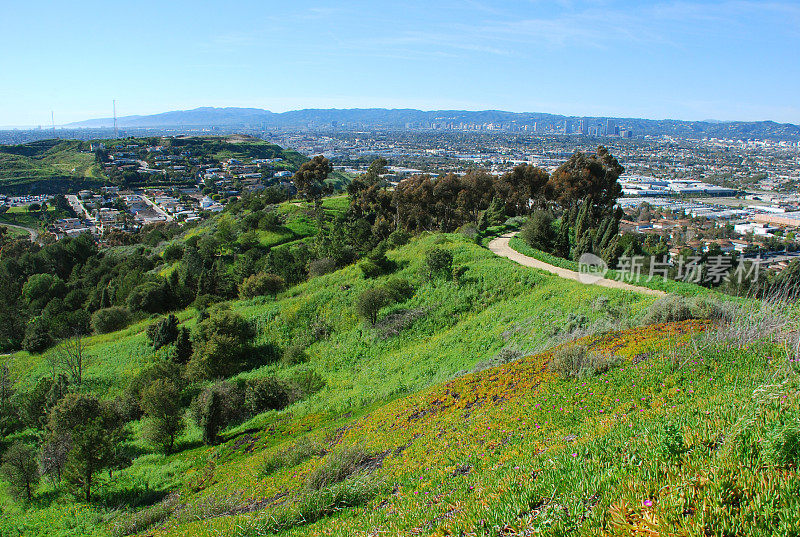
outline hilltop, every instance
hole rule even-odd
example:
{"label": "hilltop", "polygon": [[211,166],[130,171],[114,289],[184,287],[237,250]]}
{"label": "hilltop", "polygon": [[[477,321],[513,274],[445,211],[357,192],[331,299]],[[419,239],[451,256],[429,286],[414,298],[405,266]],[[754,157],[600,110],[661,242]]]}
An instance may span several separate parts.
{"label": "hilltop", "polygon": [[[293,177],[299,198],[276,186],[230,198],[222,211],[198,223],[155,223],[134,231],[114,230],[101,245],[85,234],[39,245],[0,232],[0,344],[5,352],[0,369],[0,502],[2,535],[401,535],[626,534],[796,535],[797,530],[800,405],[798,394],[798,313],[792,283],[796,273],[730,286],[648,278],[631,285],[585,285],[575,279],[576,260],[592,251],[617,271],[626,252],[658,252],[662,245],[619,232],[619,163],[603,146],[593,155],[577,154],[553,173],[524,164],[499,177],[480,170],[437,178],[413,176],[391,188],[383,180],[386,162],[378,159],[340,195],[329,196],[330,162],[319,156],[301,164]],[[494,252],[528,262],[522,266]],[[519,239],[504,235],[521,228]]]}
{"label": "hilltop", "polygon": [[0,145],[0,191],[7,194],[53,192],[64,192],[98,186],[104,183],[102,171],[96,162],[93,154],[88,151],[88,145],[78,141],[46,140],[16,146]]}
{"label": "hilltop", "polygon": [[[4,498],[2,531],[23,535],[204,535],[309,534],[348,535],[377,532],[499,535],[532,530],[591,533],[595,527],[627,535],[637,530],[666,531],[676,526],[754,535],[772,526],[795,528],[797,474],[780,468],[795,455],[779,451],[783,431],[798,417],[797,372],[777,342],[792,325],[774,309],[732,306],[726,322],[706,306],[694,315],[718,319],[648,324],[674,309],[646,295],[579,284],[501,259],[460,235],[429,234],[386,253],[399,268],[394,274],[368,280],[353,266],[309,280],[275,297],[229,302],[227,308],[258,326],[257,348],[287,349],[303,340],[303,358],[293,361],[264,357],[265,364],[230,377],[230,386],[260,378],[314,379],[315,387],[286,407],[240,418],[221,431],[218,445],[202,446],[200,430],[192,425],[179,437],[175,454],[163,455],[142,436],[147,418],[130,423],[132,463],[98,479],[93,502],[75,507],[63,501],[64,488],[43,482],[37,500],[25,510]],[[123,395],[129,382],[167,356],[149,345],[144,321],[122,331],[88,338],[84,384],[108,398]],[[356,311],[363,290],[406,280],[414,292],[381,310],[374,326],[361,320]],[[426,276],[425,253],[437,248],[453,253],[454,263],[468,267],[458,282]],[[6,360],[19,390],[48,369],[48,357],[19,353]],[[583,349],[596,359],[594,368],[581,372],[566,362],[563,349]],[[199,311],[190,309],[178,315],[182,326],[195,326]],[[762,330],[742,338],[742,317]],[[773,515],[763,514],[764,501],[771,503]],[[775,439],[760,447],[757,438]]]}

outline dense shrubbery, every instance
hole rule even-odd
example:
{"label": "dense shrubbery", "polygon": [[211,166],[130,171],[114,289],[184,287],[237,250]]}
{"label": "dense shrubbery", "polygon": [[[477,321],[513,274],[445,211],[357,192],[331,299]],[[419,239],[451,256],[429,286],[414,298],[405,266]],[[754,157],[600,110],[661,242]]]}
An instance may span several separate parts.
{"label": "dense shrubbery", "polygon": [[127,309],[115,306],[96,311],[92,316],[92,324],[94,331],[100,334],[111,332],[122,329],[130,323],[131,319],[131,314]]}
{"label": "dense shrubbery", "polygon": [[733,313],[732,305],[716,300],[705,297],[695,297],[689,298],[676,295],[668,295],[655,301],[645,316],[644,322],[648,324],[662,322],[681,321],[691,319],[707,319],[717,321],[728,320]]}
{"label": "dense shrubbery", "polygon": [[575,378],[579,379],[603,373],[615,366],[620,361],[615,358],[610,358],[589,351],[587,347],[583,345],[569,345],[561,347],[555,351],[549,365],[549,369],[564,378]]}
{"label": "dense shrubbery", "polygon": [[239,285],[239,296],[242,298],[253,298],[257,296],[274,296],[285,288],[285,282],[280,276],[273,274],[268,274],[262,272],[248,277]]}

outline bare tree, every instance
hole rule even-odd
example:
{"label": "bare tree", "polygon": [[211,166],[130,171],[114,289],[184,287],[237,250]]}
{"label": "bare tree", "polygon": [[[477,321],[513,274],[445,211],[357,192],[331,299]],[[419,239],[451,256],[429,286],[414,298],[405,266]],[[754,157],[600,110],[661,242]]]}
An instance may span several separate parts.
{"label": "bare tree", "polygon": [[79,388],[81,386],[84,362],[86,355],[87,345],[82,335],[77,335],[72,338],[64,340],[60,343],[55,353],[62,366],[69,374],[73,383]]}

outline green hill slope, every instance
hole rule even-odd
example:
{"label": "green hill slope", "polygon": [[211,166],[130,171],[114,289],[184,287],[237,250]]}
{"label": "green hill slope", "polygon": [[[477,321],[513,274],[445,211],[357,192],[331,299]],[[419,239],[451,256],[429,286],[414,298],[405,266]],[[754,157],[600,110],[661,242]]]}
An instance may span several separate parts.
{"label": "green hill slope", "polygon": [[[223,431],[220,446],[202,446],[200,431],[192,425],[178,441],[178,453],[161,455],[141,437],[142,422],[130,423],[132,465],[102,475],[92,503],[73,502],[65,485],[43,482],[29,506],[2,497],[1,535],[370,535],[509,535],[542,531],[552,533],[757,534],[766,528],[796,529],[800,480],[792,469],[798,462],[791,441],[798,414],[796,362],[789,362],[785,348],[763,338],[782,339],[794,328],[772,309],[746,315],[750,327],[774,329],[745,333],[735,319],[724,332],[704,321],[639,326],[654,303],[653,297],[583,285],[513,264],[457,235],[430,234],[387,254],[399,266],[395,274],[366,280],[355,265],[312,279],[277,296],[230,303],[231,308],[255,324],[259,348],[284,350],[300,343],[307,360],[295,364],[273,361],[237,376],[293,378],[312,371],[326,382],[322,389],[281,411],[261,413]],[[122,394],[133,376],[166,352],[151,350],[143,322],[124,331],[90,338],[83,388],[108,398]],[[358,318],[355,307],[361,291],[404,278],[415,288],[412,296],[382,309],[373,327]],[[467,267],[460,280],[426,278],[423,257],[435,246],[452,252],[455,265]],[[19,387],[48,372],[48,357],[17,353],[6,360]],[[567,377],[578,370],[556,346],[579,339],[597,374]],[[182,325],[195,326],[196,311],[180,314]]]}
{"label": "green hill slope", "polygon": [[82,142],[76,141],[46,140],[17,146],[0,146],[0,191],[6,194],[37,193],[44,192],[61,192],[99,185],[103,179],[101,171],[95,160],[94,155],[88,152],[88,144],[85,149]]}

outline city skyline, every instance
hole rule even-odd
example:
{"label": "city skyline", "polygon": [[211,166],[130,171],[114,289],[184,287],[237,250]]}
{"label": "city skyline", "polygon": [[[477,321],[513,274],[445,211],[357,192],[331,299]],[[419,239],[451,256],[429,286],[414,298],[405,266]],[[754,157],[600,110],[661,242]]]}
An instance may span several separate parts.
{"label": "city skyline", "polygon": [[0,46],[9,51],[0,62],[9,76],[0,90],[0,126],[50,126],[52,111],[56,125],[110,116],[112,99],[116,99],[118,116],[143,115],[208,106],[256,107],[278,112],[310,108],[395,108],[487,110],[656,119],[800,122],[800,103],[795,90],[800,80],[800,68],[791,53],[800,46],[800,7],[790,2],[660,2],[644,5],[628,1],[534,2],[520,3],[443,2],[436,5],[345,2],[337,4],[303,2],[292,4],[241,2],[234,9],[177,2],[167,6],[146,1],[134,11],[92,2],[77,5],[16,5],[0,23]]}

